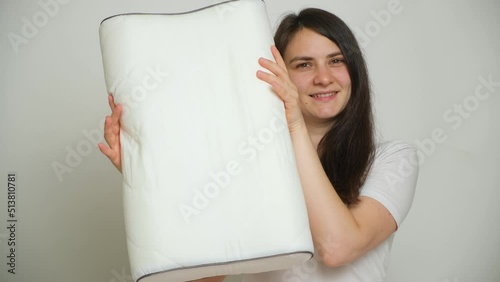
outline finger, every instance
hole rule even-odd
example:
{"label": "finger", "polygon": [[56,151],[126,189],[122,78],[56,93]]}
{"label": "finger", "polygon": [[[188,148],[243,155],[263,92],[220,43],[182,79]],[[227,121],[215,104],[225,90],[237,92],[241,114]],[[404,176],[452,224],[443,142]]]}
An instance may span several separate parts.
{"label": "finger", "polygon": [[114,102],[114,98],[111,92],[110,94],[109,92],[108,97],[108,103],[111,110],[114,111],[114,110],[116,106]]}
{"label": "finger", "polygon": [[117,134],[113,131],[117,131],[112,127],[114,127],[112,122],[111,117],[107,116],[105,120],[104,135],[105,140],[111,148],[117,147],[115,146],[117,145],[116,138]]}
{"label": "finger", "polygon": [[103,143],[98,143],[98,147],[103,154],[110,159],[113,163],[116,158],[116,152],[107,146]]}
{"label": "finger", "polygon": [[259,58],[259,64],[264,68],[275,74],[276,76],[283,77],[287,74],[286,70],[281,67],[276,63],[272,61],[265,58]]}
{"label": "finger", "polygon": [[98,146],[100,150],[112,163],[118,170],[119,171],[121,172],[121,164],[120,155],[116,152],[108,147],[104,144],[102,143],[98,143]]}
{"label": "finger", "polygon": [[119,103],[118,106],[117,104],[112,112],[111,117],[111,118],[114,124],[116,124],[118,123],[122,113],[122,107]]}
{"label": "finger", "polygon": [[98,143],[98,147],[101,152],[102,153],[109,158],[109,155],[111,155],[113,151],[107,146],[104,143],[100,142]]}
{"label": "finger", "polygon": [[281,54],[278,49],[277,49],[275,45],[272,45],[271,47],[271,51],[276,62],[279,66],[286,70],[287,70],[285,61],[284,60]]}
{"label": "finger", "polygon": [[292,99],[293,95],[289,93],[288,88],[287,89],[285,85],[283,85],[282,81],[278,79],[275,75],[262,71],[258,71],[257,73],[257,77],[263,81],[267,82],[272,88],[277,95],[285,102],[289,102],[290,99]]}
{"label": "finger", "polygon": [[269,84],[270,85],[274,88],[273,86],[280,84],[281,84],[278,77],[276,75],[260,70],[258,71],[257,72],[257,77],[261,80]]}

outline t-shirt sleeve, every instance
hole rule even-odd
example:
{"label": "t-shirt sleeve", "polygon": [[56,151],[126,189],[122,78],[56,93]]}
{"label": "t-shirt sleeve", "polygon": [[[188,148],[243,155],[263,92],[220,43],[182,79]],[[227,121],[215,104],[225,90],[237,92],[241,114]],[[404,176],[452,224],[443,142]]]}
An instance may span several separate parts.
{"label": "t-shirt sleeve", "polygon": [[410,210],[414,196],[417,182],[419,167],[419,162],[417,152],[414,146],[401,141],[392,141],[381,144],[377,148],[375,158],[370,171],[360,192],[360,196],[366,196],[376,200],[385,206],[392,215],[399,227],[402,223]]}

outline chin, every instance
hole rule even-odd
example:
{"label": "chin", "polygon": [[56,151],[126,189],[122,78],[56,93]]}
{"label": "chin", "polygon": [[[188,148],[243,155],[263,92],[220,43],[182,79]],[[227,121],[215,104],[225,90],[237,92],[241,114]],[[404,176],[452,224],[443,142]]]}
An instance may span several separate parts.
{"label": "chin", "polygon": [[322,112],[315,115],[317,119],[333,119],[338,115],[338,111],[324,111],[326,112]]}

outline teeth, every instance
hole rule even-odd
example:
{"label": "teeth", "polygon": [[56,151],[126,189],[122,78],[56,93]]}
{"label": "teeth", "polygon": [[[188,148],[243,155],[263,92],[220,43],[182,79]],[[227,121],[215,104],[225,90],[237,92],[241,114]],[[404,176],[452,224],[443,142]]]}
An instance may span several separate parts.
{"label": "teeth", "polygon": [[321,98],[333,96],[336,93],[331,92],[333,93],[319,94],[315,94],[311,95],[311,97],[316,98]]}

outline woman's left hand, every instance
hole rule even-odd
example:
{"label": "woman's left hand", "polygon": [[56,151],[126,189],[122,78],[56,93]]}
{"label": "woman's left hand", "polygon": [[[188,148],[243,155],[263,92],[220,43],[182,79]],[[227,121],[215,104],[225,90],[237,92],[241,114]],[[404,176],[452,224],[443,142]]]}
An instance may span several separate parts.
{"label": "woman's left hand", "polygon": [[259,70],[256,75],[259,79],[268,83],[279,97],[283,100],[285,108],[289,131],[292,132],[306,126],[302,115],[297,87],[295,85],[290,79],[286,65],[280,53],[276,47],[272,45],[271,52],[276,62],[263,58],[259,58],[259,64],[263,67],[271,72],[271,73]]}
{"label": "woman's left hand", "polygon": [[121,153],[120,130],[121,130],[120,119],[122,112],[122,106],[114,103],[114,98],[111,92],[108,96],[108,102],[110,107],[113,113],[105,118],[104,133],[105,140],[109,146],[101,142],[98,145],[98,147],[103,154],[106,155],[113,164],[120,172],[122,171],[121,162]]}

